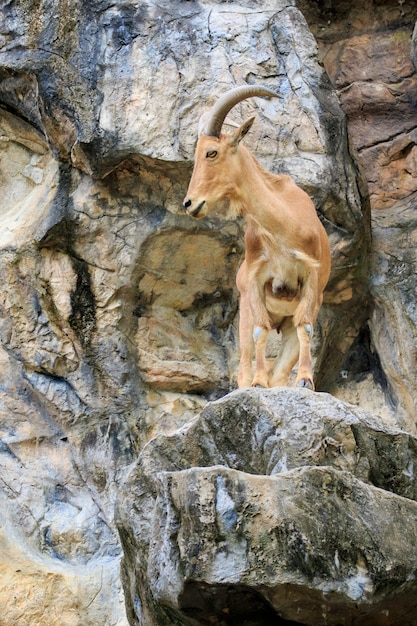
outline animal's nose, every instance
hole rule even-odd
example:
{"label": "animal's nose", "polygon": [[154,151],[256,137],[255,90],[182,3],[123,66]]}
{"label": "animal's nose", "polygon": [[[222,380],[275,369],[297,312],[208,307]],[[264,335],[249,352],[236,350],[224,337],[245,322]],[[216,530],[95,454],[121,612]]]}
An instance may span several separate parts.
{"label": "animal's nose", "polygon": [[191,199],[187,199],[189,200],[184,200],[183,205],[186,210],[190,207],[192,203]]}

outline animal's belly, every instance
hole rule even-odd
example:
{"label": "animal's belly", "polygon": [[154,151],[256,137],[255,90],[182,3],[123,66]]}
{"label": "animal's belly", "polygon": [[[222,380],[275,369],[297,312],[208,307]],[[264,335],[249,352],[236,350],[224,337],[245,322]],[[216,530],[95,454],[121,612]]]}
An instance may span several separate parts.
{"label": "animal's belly", "polygon": [[297,299],[291,301],[279,299],[279,298],[266,296],[266,307],[268,312],[273,320],[279,320],[284,317],[293,316],[300,301]]}
{"label": "animal's belly", "polygon": [[272,319],[278,321],[284,317],[293,316],[300,301],[300,287],[294,288],[283,286],[280,288],[272,289],[272,284],[268,281],[265,285],[265,304],[268,312]]}

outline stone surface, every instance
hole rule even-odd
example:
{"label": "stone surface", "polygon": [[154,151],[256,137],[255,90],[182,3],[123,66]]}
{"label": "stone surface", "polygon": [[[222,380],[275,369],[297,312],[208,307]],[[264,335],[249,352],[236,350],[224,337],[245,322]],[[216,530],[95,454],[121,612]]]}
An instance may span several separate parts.
{"label": "stone surface", "polygon": [[[363,304],[364,279],[369,239],[368,213],[362,209],[355,168],[348,155],[343,118],[335,96],[315,58],[315,44],[300,13],[288,3],[265,5],[260,13],[256,2],[248,2],[243,15],[238,6],[177,4],[178,14],[174,29],[165,4],[148,3],[137,12],[122,5],[104,7],[94,28],[87,19],[88,9],[80,7],[79,19],[65,25],[73,38],[82,42],[77,50],[59,38],[62,8],[49,5],[54,21],[45,29],[45,14],[38,20],[36,32],[23,33],[21,21],[26,19],[26,4],[7,16],[6,27],[19,26],[22,37],[8,40],[4,48],[4,101],[9,109],[31,121],[46,134],[52,154],[63,163],[47,221],[38,228],[37,238],[46,237],[47,247],[61,251],[64,230],[75,243],[77,259],[91,275],[79,279],[94,290],[96,275],[100,289],[105,275],[119,269],[107,282],[137,301],[130,304],[143,317],[133,341],[140,343],[139,358],[145,382],[172,391],[197,391],[225,389],[235,382],[235,359],[224,346],[235,345],[236,333],[231,319],[237,310],[236,293],[232,286],[242,251],[242,228],[218,222],[202,226],[200,230],[211,229],[209,238],[194,233],[195,243],[173,258],[166,287],[174,294],[172,300],[148,292],[153,289],[151,271],[156,281],[165,270],[165,260],[157,260],[170,238],[172,248],[192,226],[179,217],[170,221],[166,211],[178,215],[189,175],[198,116],[219,91],[241,81],[274,81],[281,95],[278,106],[262,101],[243,103],[234,113],[238,121],[256,108],[260,116],[251,140],[258,157],[271,169],[290,172],[312,194],[327,226],[332,242],[334,268],[317,349],[317,386],[326,388],[350,346],[366,313]],[[222,250],[217,269],[208,277],[213,286],[190,286],[191,279],[204,280],[197,272],[199,259],[193,257],[196,249],[207,250],[202,263]],[[29,41],[37,34],[44,72],[27,73],[27,67],[35,63]],[[97,252],[112,221],[118,241]],[[79,298],[90,298],[90,312],[71,324],[86,324],[93,311],[93,297],[79,293]],[[161,38],[171,32],[170,44],[158,63]],[[82,69],[78,74],[62,75],[62,61]],[[192,310],[209,302],[211,310],[196,320]],[[171,343],[161,350],[155,337],[173,335]],[[51,38],[51,31],[57,34],[55,54],[42,40]],[[216,283],[222,267],[227,279],[220,292]],[[134,297],[130,280],[139,280],[139,297]],[[201,329],[189,346],[190,327]],[[123,107],[112,97],[116,90],[123,95]],[[175,86],[174,93],[166,97],[166,84]],[[197,29],[204,34],[202,42],[194,37]],[[185,280],[184,271],[188,279],[181,289],[173,285]],[[239,59],[225,67],[224,58]],[[344,318],[343,331],[339,330],[340,315]],[[100,56],[101,63],[86,63]],[[97,322],[89,320],[90,333]],[[34,177],[42,175],[40,163]],[[92,293],[100,308],[99,294]],[[75,80],[71,89],[64,81]],[[130,216],[137,215],[136,227]]]}
{"label": "stone surface", "polygon": [[[257,389],[238,391],[206,406],[196,419],[169,436],[159,436],[146,445],[120,492],[117,521],[124,548],[124,577],[130,584],[129,606],[131,623],[163,624],[234,624],[251,616],[256,624],[279,624],[279,617],[303,625],[408,624],[416,607],[410,597],[415,593],[415,552],[417,513],[414,467],[417,459],[417,440],[403,431],[382,426],[375,417],[326,395],[288,389],[262,391]],[[246,594],[256,599],[253,616],[242,601]],[[407,515],[407,528],[397,526],[398,516]]]}
{"label": "stone surface", "polygon": [[[368,3],[338,3],[338,10],[314,3],[301,7],[318,42],[293,0],[228,2],[217,1],[75,2],[21,0],[4,4],[0,31],[0,207],[3,219],[0,235],[0,376],[1,618],[3,626],[87,624],[122,625],[135,622],[135,587],[149,588],[146,577],[139,580],[126,565],[120,578],[119,561],[133,562],[126,533],[120,538],[114,522],[114,504],[121,485],[147,441],[157,442],[190,425],[209,400],[221,397],[236,386],[238,298],[233,279],[242,256],[243,222],[230,220],[226,206],[220,206],[217,217],[197,223],[184,215],[181,204],[188,184],[199,117],[224,90],[241,83],[267,84],[279,91],[280,99],[246,101],[233,110],[231,125],[255,114],[256,122],[246,142],[266,168],[289,172],[312,196],[331,240],[333,271],[315,335],[316,386],[372,408],[382,429],[404,428],[415,433],[414,295],[413,194],[404,212],[403,201],[414,187],[414,123],[408,118],[414,101],[415,75],[405,34],[413,29],[411,8],[398,2],[393,18],[387,3],[370,12]],[[338,485],[353,468],[339,467],[338,437],[317,430],[317,439],[308,439],[300,467],[312,457],[337,463],[333,469],[320,471]],[[257,620],[271,619],[272,600],[254,592],[244,603],[241,594],[215,587],[220,608],[256,606]],[[204,484],[214,476],[225,477],[234,452],[226,437],[218,471],[199,473],[188,459],[186,475]],[[200,605],[189,605],[195,589],[188,586],[181,601],[185,610],[199,611],[212,592],[202,584]],[[370,210],[365,181],[369,184],[372,205],[388,207],[373,221],[374,243],[371,251]],[[143,486],[153,512],[158,482]],[[142,519],[143,546],[152,531],[150,519]],[[370,80],[354,73],[369,59]],[[362,495],[377,503],[372,479]],[[239,488],[243,468],[234,467],[233,484]],[[331,83],[319,62],[327,53]],[[355,145],[364,171],[362,177],[355,162]],[[412,475],[412,469],[399,464],[399,475]],[[334,406],[326,395],[320,410]],[[168,490],[166,502],[182,495]],[[357,530],[361,528],[361,509],[357,506]],[[301,473],[288,465],[296,483]],[[325,11],[316,16],[311,23],[311,9]],[[310,485],[317,474],[305,472]],[[232,423],[229,436],[240,435]],[[272,358],[278,341],[269,347]],[[349,480],[365,481],[363,474]]]}
{"label": "stone surface", "polygon": [[413,193],[408,199],[396,204],[389,210],[376,213],[373,219],[373,272],[371,288],[374,296],[374,305],[370,325],[376,349],[381,356],[382,364],[391,386],[391,396],[397,407],[398,413],[402,412],[405,425],[411,432],[415,432],[415,423],[417,390],[413,373],[416,356],[417,330],[417,313],[415,295],[415,279],[417,268],[417,257],[415,249],[416,231],[416,208],[417,194]]}
{"label": "stone surface", "polygon": [[[416,202],[416,132],[415,107],[417,92],[417,79],[415,67],[415,10],[408,2],[345,2],[317,4],[299,0],[298,4],[317,38],[320,57],[339,96],[341,105],[346,114],[349,136],[369,189],[372,214],[372,251],[369,271],[371,303],[369,330],[362,333],[368,345],[356,343],[342,371],[348,379],[355,379],[355,391],[350,390],[349,381],[339,380],[333,392],[351,400],[355,398],[366,403],[365,395],[374,395],[369,407],[383,414],[392,413],[405,428],[415,432],[416,411],[414,382],[416,321],[415,316],[415,230],[414,217]],[[385,406],[378,407],[378,394],[372,393],[372,376],[354,375],[355,361],[364,360],[370,364],[381,400],[385,395]]]}

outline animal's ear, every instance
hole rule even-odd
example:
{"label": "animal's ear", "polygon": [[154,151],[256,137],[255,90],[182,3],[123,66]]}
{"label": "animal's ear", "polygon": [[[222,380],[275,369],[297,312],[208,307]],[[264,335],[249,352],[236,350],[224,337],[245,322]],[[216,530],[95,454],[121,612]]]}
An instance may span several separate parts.
{"label": "animal's ear", "polygon": [[200,117],[198,127],[198,138],[204,133],[209,116],[209,112],[208,111],[203,113]]}
{"label": "animal's ear", "polygon": [[232,137],[232,145],[233,147],[237,147],[240,142],[246,135],[252,126],[255,119],[255,117],[252,117],[249,119],[241,125],[238,129],[233,132]]}

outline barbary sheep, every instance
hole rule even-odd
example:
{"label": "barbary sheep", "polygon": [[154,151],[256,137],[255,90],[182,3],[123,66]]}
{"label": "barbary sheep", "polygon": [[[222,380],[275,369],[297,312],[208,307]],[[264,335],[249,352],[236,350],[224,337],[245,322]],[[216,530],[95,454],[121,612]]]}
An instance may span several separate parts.
{"label": "barbary sheep", "polygon": [[[265,87],[245,86],[233,89],[222,96],[203,120],[196,148],[194,168],[183,207],[190,216],[200,219],[210,214],[220,201],[229,200],[234,213],[243,215],[247,224],[245,239],[245,258],[238,271],[236,281],[240,294],[239,322],[240,358],[238,377],[238,387],[255,386],[270,387],[288,385],[289,376],[298,359],[296,386],[314,389],[312,370],[311,347],[312,334],[330,272],[330,247],[326,232],[318,217],[312,199],[286,174],[273,174],[263,168],[241,141],[249,131],[255,118],[251,117],[231,134],[222,134],[222,127],[226,116],[237,103],[249,97],[258,96],[275,97],[276,93]],[[273,329],[281,333],[282,339],[279,353],[270,372],[267,365],[266,348],[268,332]],[[255,348],[255,371],[253,376],[251,367]]]}

